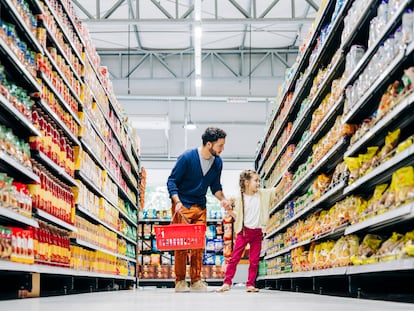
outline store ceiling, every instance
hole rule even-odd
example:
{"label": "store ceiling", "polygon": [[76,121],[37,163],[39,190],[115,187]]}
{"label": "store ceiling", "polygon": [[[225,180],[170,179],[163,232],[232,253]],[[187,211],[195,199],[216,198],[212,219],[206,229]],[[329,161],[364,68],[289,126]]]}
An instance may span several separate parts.
{"label": "store ceiling", "polygon": [[[271,111],[286,69],[294,63],[298,48],[306,36],[322,0],[201,0],[202,31],[202,96],[195,98],[193,33],[194,21],[194,0],[74,0],[73,4],[84,23],[101,58],[101,64],[107,66],[115,92],[128,115],[133,119],[152,118],[157,119],[165,117],[170,121],[168,130],[138,129],[142,142],[141,153],[144,160],[174,161],[184,148],[199,145],[201,132],[209,125],[218,126],[227,130],[229,137],[223,157],[240,164],[240,167],[253,160],[257,143],[263,136],[266,119]],[[200,125],[196,131],[186,133],[181,125],[189,118]]]}

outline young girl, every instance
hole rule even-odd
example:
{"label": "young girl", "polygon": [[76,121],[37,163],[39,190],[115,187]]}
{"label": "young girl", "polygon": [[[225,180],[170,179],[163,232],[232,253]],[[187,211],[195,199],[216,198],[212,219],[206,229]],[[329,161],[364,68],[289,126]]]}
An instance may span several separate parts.
{"label": "young girl", "polygon": [[236,239],[231,258],[226,268],[225,277],[222,287],[217,292],[224,292],[230,290],[232,284],[232,280],[236,272],[236,269],[246,245],[250,244],[248,279],[246,283],[246,288],[247,292],[256,292],[260,291],[255,287],[255,282],[258,270],[262,242],[263,232],[267,225],[269,218],[269,208],[274,201],[275,189],[264,189],[260,188],[260,178],[257,172],[250,170],[246,170],[240,173],[240,196],[235,201],[234,211],[228,210],[229,214],[235,218],[234,229],[236,235]]}

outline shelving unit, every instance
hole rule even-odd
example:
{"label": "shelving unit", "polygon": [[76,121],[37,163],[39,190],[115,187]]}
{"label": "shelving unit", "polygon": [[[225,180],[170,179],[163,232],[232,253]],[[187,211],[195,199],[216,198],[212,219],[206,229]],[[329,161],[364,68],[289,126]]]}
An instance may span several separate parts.
{"label": "shelving unit", "polygon": [[[396,286],[388,294],[413,295],[412,291],[402,289],[397,283],[414,275],[413,258],[403,251],[388,257],[389,261],[379,256],[374,264],[352,265],[351,255],[358,256],[351,248],[348,257],[340,261],[333,252],[335,243],[354,238],[361,243],[366,234],[379,234],[385,241],[394,231],[403,235],[414,230],[413,203],[399,202],[397,198],[391,206],[387,206],[370,216],[360,216],[356,206],[349,206],[343,220],[336,220],[334,225],[324,224],[324,217],[349,200],[356,198],[369,203],[375,188],[381,184],[389,185],[398,170],[414,164],[413,149],[411,145],[397,152],[397,145],[414,135],[412,127],[413,117],[411,112],[414,99],[411,89],[406,90],[406,94],[398,93],[393,100],[392,107],[377,117],[376,112],[389,85],[397,80],[401,81],[405,69],[413,66],[413,36],[405,35],[405,42],[400,33],[403,16],[413,8],[412,1],[402,1],[394,8],[389,8],[389,18],[370,45],[353,65],[349,61],[351,51],[360,45],[367,46],[370,26],[380,4],[376,1],[350,1],[341,2],[333,0],[328,2],[321,10],[314,32],[285,82],[256,157],[255,168],[259,172],[266,187],[278,187],[280,195],[269,212],[271,225],[266,235],[266,241],[269,247],[263,260],[267,263],[267,274],[259,276],[258,281],[273,288],[320,293],[338,293],[357,297],[382,295],[377,283],[379,275]],[[393,150],[356,180],[351,179],[344,159],[364,154],[369,146],[377,146],[379,152],[386,142],[386,136],[397,129],[401,130],[400,137]],[[380,71],[370,69],[372,84],[360,86],[367,78],[367,68],[371,68],[386,44],[393,42],[393,55]],[[315,195],[319,177],[331,178],[334,172],[341,172],[339,180],[330,180],[319,195]],[[325,262],[312,262],[316,246],[321,247],[331,247],[325,250]],[[329,141],[329,136],[335,135],[332,129],[341,129],[342,137],[335,136],[335,143]],[[351,97],[358,87],[366,87],[355,100]],[[316,125],[312,123],[320,111],[324,111]],[[338,96],[330,101],[329,94]],[[330,147],[320,147],[328,142]],[[371,119],[369,125],[361,125]],[[321,231],[309,232],[310,228]],[[331,105],[326,107],[326,98]],[[318,36],[321,42],[314,42]]]}
{"label": "shelving unit", "polygon": [[[13,42],[9,42],[5,33],[0,33],[0,52],[3,78],[24,90],[30,103],[24,109],[15,105],[16,100],[10,100],[11,92],[0,96],[0,124],[29,146],[32,165],[26,165],[12,152],[0,149],[0,173],[14,181],[27,184],[32,196],[30,218],[19,212],[7,202],[0,201],[0,228],[14,227],[32,232],[32,264],[12,261],[9,255],[0,261],[0,275],[10,281],[6,288],[0,287],[1,297],[17,297],[19,290],[28,290],[33,296],[103,290],[119,287],[128,288],[136,282],[136,252],[137,240],[140,170],[139,150],[124,118],[114,94],[106,88],[110,82],[105,80],[100,71],[99,64],[90,62],[95,57],[85,42],[89,42],[67,1],[27,0],[27,20],[20,15],[19,2],[4,0],[1,5],[0,21],[13,25],[14,35],[27,45],[28,54],[24,62],[14,53]],[[51,238],[47,243],[55,245],[54,252],[61,248],[71,249],[71,257],[63,264],[63,255],[53,253],[54,259],[38,260],[37,242],[45,243],[35,230],[46,230],[47,234],[63,234],[70,242],[67,247]],[[88,155],[93,163],[101,171],[100,180],[91,179],[83,167],[71,167],[70,152],[74,153],[76,148]],[[91,118],[94,133],[81,133],[85,123],[77,113],[97,106],[105,128],[96,127]],[[105,237],[111,236],[112,251],[82,239],[85,234],[84,224],[95,230],[105,230]],[[104,148],[100,155],[85,137],[93,134]],[[47,206],[42,196],[47,190],[54,199],[51,206]],[[44,188],[48,177],[55,188]],[[48,128],[37,122],[39,116]],[[92,73],[83,71],[87,66],[92,69]],[[73,161],[82,163],[82,159],[73,159]],[[87,92],[92,94],[91,101],[87,96]],[[7,242],[8,236],[0,235]],[[34,110],[39,115],[33,118]],[[94,197],[94,202],[85,199]],[[29,18],[33,23],[26,23]],[[97,89],[100,94],[93,94]],[[39,201],[35,207],[35,199]]]}

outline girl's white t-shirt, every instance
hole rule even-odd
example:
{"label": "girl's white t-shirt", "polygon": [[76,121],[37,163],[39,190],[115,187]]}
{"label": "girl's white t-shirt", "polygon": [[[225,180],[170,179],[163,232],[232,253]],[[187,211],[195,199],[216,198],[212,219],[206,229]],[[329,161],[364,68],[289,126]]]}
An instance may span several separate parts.
{"label": "girl's white t-shirt", "polygon": [[255,195],[249,195],[243,194],[244,198],[245,207],[244,212],[244,223],[245,227],[252,229],[261,228],[260,219],[260,198],[258,193],[253,194]]}

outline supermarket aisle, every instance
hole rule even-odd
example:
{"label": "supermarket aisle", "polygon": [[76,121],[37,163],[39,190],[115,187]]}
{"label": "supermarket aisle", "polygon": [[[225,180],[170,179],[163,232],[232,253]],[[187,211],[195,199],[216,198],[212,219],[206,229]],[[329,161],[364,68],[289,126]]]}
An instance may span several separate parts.
{"label": "supermarket aisle", "polygon": [[225,293],[208,292],[204,293],[174,293],[173,289],[148,289],[131,291],[107,292],[31,299],[4,301],[0,301],[0,310],[15,311],[19,310],[32,311],[80,311],[84,310],[93,311],[103,311],[166,310],[170,311],[177,310],[184,311],[188,310],[209,311],[216,309],[223,310],[246,311],[258,310],[275,311],[350,311],[390,311],[414,310],[414,304],[408,304],[378,301],[354,299],[298,293],[263,290],[259,293],[247,293],[241,289],[235,289]]}

